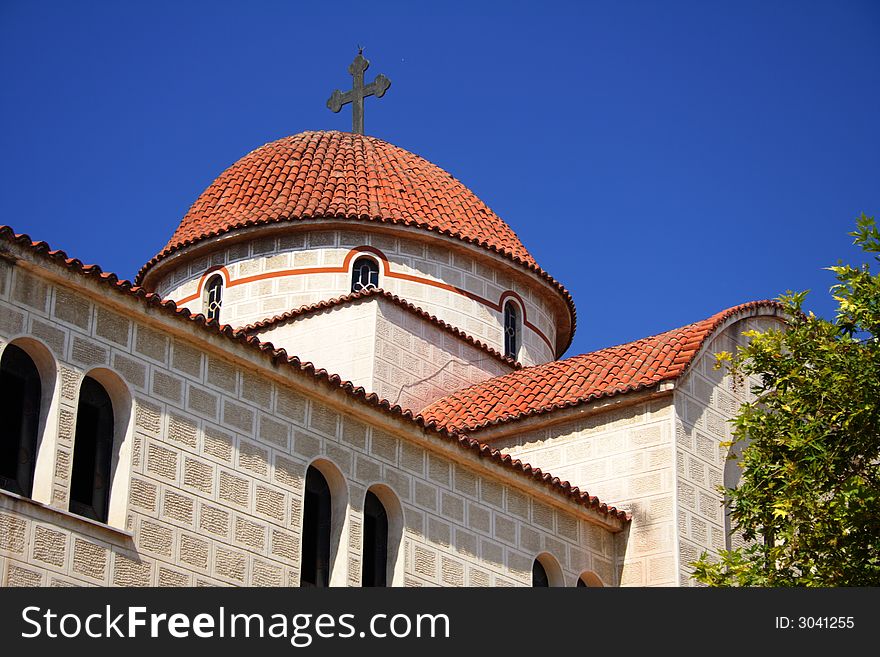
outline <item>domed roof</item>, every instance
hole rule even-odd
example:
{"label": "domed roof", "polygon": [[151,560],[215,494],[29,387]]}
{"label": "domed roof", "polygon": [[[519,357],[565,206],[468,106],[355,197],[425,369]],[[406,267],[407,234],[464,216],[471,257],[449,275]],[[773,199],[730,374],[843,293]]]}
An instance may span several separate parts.
{"label": "domed roof", "polygon": [[321,218],[374,221],[418,227],[476,244],[509,257],[532,269],[541,271],[513,230],[470,190],[444,170],[420,157],[375,137],[333,131],[329,132],[305,132],[269,143],[244,156],[220,175],[200,196],[189,210],[166,246],[138,273],[138,280],[142,279],[148,268],[180,248],[239,228],[279,222]]}

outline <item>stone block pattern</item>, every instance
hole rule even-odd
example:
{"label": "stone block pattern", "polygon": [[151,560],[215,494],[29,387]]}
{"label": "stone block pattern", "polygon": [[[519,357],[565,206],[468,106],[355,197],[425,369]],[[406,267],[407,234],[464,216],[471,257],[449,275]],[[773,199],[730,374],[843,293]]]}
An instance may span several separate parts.
{"label": "stone block pattern", "polygon": [[[532,561],[539,551],[548,551],[559,561],[568,586],[585,570],[593,571],[608,584],[617,584],[613,534],[562,502],[552,507],[532,497],[526,482],[440,441],[418,444],[420,433],[402,425],[393,433],[364,423],[322,400],[323,386],[298,390],[276,383],[279,374],[244,351],[238,361],[207,353],[208,343],[194,326],[188,336],[171,336],[162,317],[146,313],[136,301],[109,299],[106,307],[66,286],[61,306],[56,306],[59,288],[32,275],[16,287],[19,267],[13,267],[0,298],[0,318],[45,342],[55,357],[59,376],[57,412],[50,415],[40,449],[49,449],[52,502],[46,506],[0,491],[0,585],[178,586],[183,585],[296,585],[299,581],[299,553],[305,473],[309,462],[322,459],[340,472],[348,502],[334,580],[356,586],[360,581],[362,508],[365,492],[376,483],[387,487],[400,502],[402,585],[530,585]],[[124,526],[109,526],[86,521],[66,511],[78,393],[77,381],[97,365],[117,373],[131,390],[130,460]],[[10,341],[17,332],[0,331],[0,346]]]}
{"label": "stone block pattern", "polygon": [[511,372],[513,368],[474,346],[391,303],[380,299],[376,331],[376,351],[374,370],[374,389],[393,403],[418,411],[453,390],[458,390],[482,381]]}
{"label": "stone block pattern", "polygon": [[[454,287],[497,304],[505,291],[512,290],[524,300],[526,317],[555,345],[556,320],[553,307],[546,299],[556,294],[548,287],[493,260],[488,254],[484,256],[419,238],[417,232],[410,238],[366,229],[362,231],[316,230],[231,245],[207,257],[198,258],[170,273],[158,284],[161,296],[177,300],[196,294],[202,277],[211,266],[223,265],[233,280],[292,270],[340,268],[352,247],[370,246],[381,250],[387,256],[392,273],[426,279]],[[224,290],[222,320],[238,328],[299,307],[350,293],[350,273],[323,272],[262,278]],[[462,294],[428,284],[383,275],[379,285],[503,353],[503,314]],[[519,360],[528,366],[555,359],[551,349],[533,330],[525,327]],[[203,300],[196,299],[185,304],[192,312],[203,312]]]}
{"label": "stone block pattern", "polygon": [[722,497],[718,490],[718,486],[734,487],[738,479],[738,467],[735,460],[728,459],[730,448],[720,444],[732,439],[730,419],[736,414],[742,404],[752,399],[748,382],[737,383],[722,370],[715,369],[715,354],[724,351],[733,352],[746,341],[742,333],[749,330],[764,330],[779,325],[779,320],[765,317],[740,320],[716,335],[677,386],[675,393],[675,428],[678,516],[677,530],[681,554],[678,577],[682,586],[694,585],[689,564],[696,560],[704,550],[714,555],[720,549],[730,548],[739,538],[730,534]]}
{"label": "stone block pattern", "polygon": [[620,569],[620,584],[624,586],[668,586],[676,584],[675,486],[673,461],[674,449],[672,434],[674,413],[671,396],[617,408],[611,407],[597,411],[583,418],[492,440],[490,444],[518,459],[552,473],[607,503],[630,512],[633,518],[627,543],[618,552],[626,557],[616,567]]}
{"label": "stone block pattern", "polygon": [[449,391],[459,389],[513,371],[511,366],[452,334],[382,298],[374,298],[314,314],[274,327],[260,334],[260,338],[314,363],[400,406],[417,412]]}
{"label": "stone block pattern", "polygon": [[277,325],[258,335],[261,340],[268,342],[320,367],[372,392],[377,392],[374,386],[373,376],[376,335],[376,303],[365,302],[335,308],[301,318],[295,321]]}

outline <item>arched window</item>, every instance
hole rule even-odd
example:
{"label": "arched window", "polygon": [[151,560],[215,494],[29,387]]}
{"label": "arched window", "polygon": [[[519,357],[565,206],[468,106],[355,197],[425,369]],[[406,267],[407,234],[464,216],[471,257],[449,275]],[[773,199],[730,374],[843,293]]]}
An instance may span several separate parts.
{"label": "arched window", "polygon": [[303,587],[325,587],[329,586],[330,570],[331,515],[331,497],[330,488],[323,474],[313,466],[307,469],[304,501],[300,582]]}
{"label": "arched window", "polygon": [[220,320],[220,312],[222,304],[223,288],[223,280],[222,276],[218,274],[210,278],[205,287],[205,296],[204,301],[205,315],[208,320]]}
{"label": "arched window", "polygon": [[109,503],[114,434],[114,419],[111,399],[104,387],[93,378],[85,376],[80,389],[74,445],[70,495],[70,512],[102,522],[107,522]]}
{"label": "arched window", "polygon": [[505,356],[516,359],[518,354],[520,341],[520,326],[519,311],[516,304],[512,301],[508,301],[504,307],[504,340]]}
{"label": "arched window", "polygon": [[385,507],[379,499],[372,491],[368,491],[365,498],[364,509],[363,541],[362,586],[367,587],[387,587],[388,539],[388,517]]}
{"label": "arched window", "polygon": [[28,497],[32,496],[34,471],[36,462],[38,430],[41,406],[41,386],[40,375],[34,362],[24,350],[11,344],[6,346],[0,359],[0,488]]}
{"label": "arched window", "polygon": [[372,257],[362,256],[355,260],[352,271],[352,276],[351,293],[379,288],[379,268],[378,264]]}
{"label": "arched window", "polygon": [[532,576],[532,587],[549,587],[550,585],[548,576],[544,567],[538,559],[535,559],[533,563]]}
{"label": "arched window", "polygon": [[602,581],[598,577],[598,576],[591,572],[585,572],[580,575],[577,581],[576,587],[603,587]]}
{"label": "arched window", "polygon": [[560,587],[564,586],[564,576],[558,561],[554,556],[547,552],[543,552],[537,556],[533,562],[532,573],[532,587]]}

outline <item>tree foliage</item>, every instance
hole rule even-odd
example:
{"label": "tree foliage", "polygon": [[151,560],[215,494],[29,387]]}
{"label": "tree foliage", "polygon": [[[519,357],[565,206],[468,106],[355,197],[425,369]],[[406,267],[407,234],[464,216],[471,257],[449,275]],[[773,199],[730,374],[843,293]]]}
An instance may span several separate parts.
{"label": "tree foliage", "polygon": [[[837,303],[837,314],[832,322],[801,311],[806,293],[791,293],[780,297],[788,312],[788,328],[746,333],[751,343],[734,354],[719,354],[719,366],[728,367],[737,381],[752,386],[754,401],[743,405],[734,420],[733,443],[743,442],[740,486],[725,491],[733,528],[745,538],[745,547],[721,552],[719,561],[704,553],[693,565],[695,580],[713,586],[880,586],[880,273],[872,273],[869,264],[854,266],[840,264],[830,268],[838,282],[830,290]],[[862,215],[858,220],[853,242],[880,265],[880,233],[873,219]]]}

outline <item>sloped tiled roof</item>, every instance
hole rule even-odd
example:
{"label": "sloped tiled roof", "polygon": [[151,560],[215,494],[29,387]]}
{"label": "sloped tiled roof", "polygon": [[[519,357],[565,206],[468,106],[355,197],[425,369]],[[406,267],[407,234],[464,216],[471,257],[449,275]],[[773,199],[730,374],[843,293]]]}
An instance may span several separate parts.
{"label": "sloped tiled roof", "polygon": [[38,257],[62,267],[74,273],[106,285],[111,292],[132,297],[144,305],[155,308],[179,320],[196,326],[200,329],[223,337],[236,344],[265,354],[276,367],[290,367],[312,378],[332,391],[339,391],[358,401],[416,426],[428,434],[456,445],[461,449],[472,452],[520,475],[546,486],[555,493],[617,521],[627,521],[631,518],[626,512],[602,502],[598,498],[563,480],[465,435],[438,425],[407,409],[403,409],[354,384],[287,353],[284,349],[277,349],[270,343],[264,342],[240,329],[234,329],[228,324],[221,325],[215,320],[207,320],[203,314],[194,314],[186,308],[178,308],[175,303],[102,269],[97,265],[87,265],[75,258],[70,258],[63,250],[54,250],[44,241],[33,241],[27,234],[17,234],[8,226],[0,225],[0,240],[29,250]]}
{"label": "sloped tiled roof", "polygon": [[664,381],[675,379],[684,373],[710,334],[728,318],[760,309],[772,309],[781,315],[782,305],[772,301],[755,301],[724,310],[702,321],[633,342],[527,368],[482,382],[437,400],[421,411],[424,419],[451,430],[470,432],[508,421],[520,419],[578,405],[603,397],[650,388]]}
{"label": "sloped tiled roof", "polygon": [[519,369],[523,366],[513,358],[505,356],[495,349],[483,342],[474,338],[460,329],[444,321],[396,295],[379,288],[373,288],[306,305],[242,327],[242,330],[249,334],[257,334],[262,333],[278,325],[301,318],[310,314],[372,298],[381,298],[457,337],[467,343],[485,352],[513,368]]}

